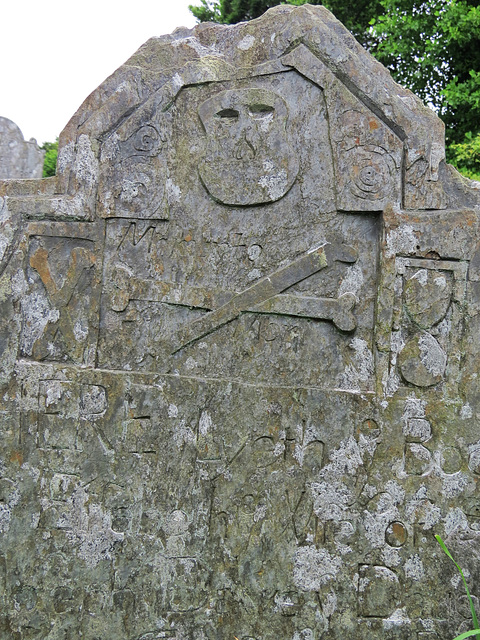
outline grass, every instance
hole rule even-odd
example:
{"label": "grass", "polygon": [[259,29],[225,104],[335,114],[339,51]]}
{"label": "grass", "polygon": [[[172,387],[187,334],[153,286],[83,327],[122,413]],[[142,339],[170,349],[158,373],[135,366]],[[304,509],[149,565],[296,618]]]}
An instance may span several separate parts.
{"label": "grass", "polygon": [[472,636],[477,636],[477,640],[480,640],[480,628],[473,601],[469,591],[467,583],[461,568],[454,559],[443,541],[439,535],[434,535],[437,541],[449,559],[454,563],[461,575],[466,591],[469,600],[474,629],[465,632],[455,637],[454,640],[463,640]]}

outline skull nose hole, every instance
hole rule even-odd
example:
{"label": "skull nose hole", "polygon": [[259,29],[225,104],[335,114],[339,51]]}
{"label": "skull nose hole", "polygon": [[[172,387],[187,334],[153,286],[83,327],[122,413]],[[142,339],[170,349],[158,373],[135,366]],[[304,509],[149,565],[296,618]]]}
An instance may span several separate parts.
{"label": "skull nose hole", "polygon": [[235,150],[235,155],[236,159],[241,160],[252,159],[256,156],[256,152],[255,148],[250,141],[244,130],[243,134],[237,144]]}

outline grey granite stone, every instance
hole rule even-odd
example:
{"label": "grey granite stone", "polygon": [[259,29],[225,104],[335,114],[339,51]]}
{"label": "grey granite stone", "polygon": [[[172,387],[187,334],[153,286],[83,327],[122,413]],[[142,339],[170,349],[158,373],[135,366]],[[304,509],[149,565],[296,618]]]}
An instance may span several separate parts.
{"label": "grey granite stone", "polygon": [[455,568],[438,547],[433,533],[441,534],[464,569],[474,597],[480,597],[480,448],[478,376],[480,372],[480,184],[464,179],[444,161],[444,127],[435,114],[393,80],[326,9],[308,6],[275,8],[257,20],[230,27],[206,24],[150,40],[86,100],[60,136],[58,171],[55,179],[0,182],[0,638],[19,640],[142,640],[175,639],[242,640],[435,640],[468,629],[468,610]]}
{"label": "grey granite stone", "polygon": [[4,117],[0,117],[0,180],[11,179],[38,179],[42,177],[45,152],[38,147],[36,140],[32,138],[28,142],[24,140],[22,133],[16,124]]}

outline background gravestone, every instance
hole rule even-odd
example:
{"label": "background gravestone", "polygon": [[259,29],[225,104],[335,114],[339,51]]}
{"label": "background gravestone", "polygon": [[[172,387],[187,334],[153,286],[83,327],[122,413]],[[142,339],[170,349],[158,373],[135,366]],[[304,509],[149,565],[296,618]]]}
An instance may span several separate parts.
{"label": "background gravestone", "polygon": [[17,125],[7,118],[0,117],[0,179],[38,179],[42,177],[44,156],[46,153],[39,148],[35,139],[25,141],[21,132]]}
{"label": "background gravestone", "polygon": [[479,188],[444,163],[443,124],[364,50],[327,10],[308,6],[277,7],[258,20],[231,27],[206,24],[149,41],[88,98],[61,134],[56,180],[1,184],[0,287],[1,408],[0,553],[1,637],[18,640],[203,638],[253,640],[343,638],[436,640],[467,629],[469,612],[454,566],[443,554],[432,535],[440,532],[465,570],[474,596],[479,597],[480,447],[478,386],[480,297]]}

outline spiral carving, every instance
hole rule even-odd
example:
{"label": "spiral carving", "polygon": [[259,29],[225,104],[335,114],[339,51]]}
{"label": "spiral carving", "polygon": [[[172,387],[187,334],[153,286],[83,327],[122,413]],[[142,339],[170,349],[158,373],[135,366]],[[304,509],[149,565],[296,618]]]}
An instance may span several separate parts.
{"label": "spiral carving", "polygon": [[350,190],[354,196],[362,199],[379,200],[387,196],[395,169],[394,163],[390,155],[383,150],[376,147],[372,148],[364,147],[355,147],[347,152],[350,177]]}
{"label": "spiral carving", "polygon": [[157,154],[162,146],[163,140],[156,128],[150,125],[145,125],[138,130],[133,136],[133,148],[137,151],[144,153],[147,155],[153,156]]}

